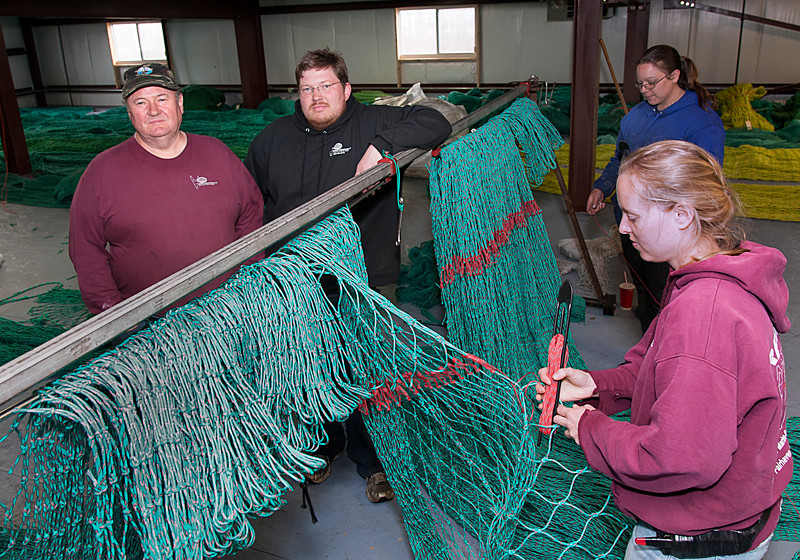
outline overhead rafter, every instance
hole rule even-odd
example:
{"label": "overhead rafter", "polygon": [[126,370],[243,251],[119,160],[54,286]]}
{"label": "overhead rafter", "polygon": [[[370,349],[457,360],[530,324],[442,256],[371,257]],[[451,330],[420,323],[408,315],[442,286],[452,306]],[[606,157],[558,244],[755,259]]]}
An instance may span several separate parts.
{"label": "overhead rafter", "polygon": [[631,1],[628,6],[627,15],[623,79],[623,96],[626,102],[634,104],[639,102],[641,98],[639,89],[635,87],[634,83],[636,79],[636,66],[639,59],[647,49],[649,29],[649,14],[650,4],[649,0]]}
{"label": "overhead rafter", "polygon": [[216,0],[171,0],[167,2],[160,0],[138,0],[134,2],[114,0],[100,2],[96,0],[71,0],[67,2],[60,0],[40,0],[26,2],[18,0],[0,0],[0,16],[9,16],[43,18],[95,18],[99,19],[116,18],[179,18],[202,19],[233,19],[236,15],[236,3]]}

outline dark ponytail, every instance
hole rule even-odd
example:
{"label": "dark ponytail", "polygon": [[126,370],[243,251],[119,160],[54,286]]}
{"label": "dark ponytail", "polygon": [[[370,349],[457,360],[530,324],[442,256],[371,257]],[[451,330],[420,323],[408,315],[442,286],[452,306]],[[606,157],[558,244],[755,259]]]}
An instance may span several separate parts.
{"label": "dark ponytail", "polygon": [[636,65],[647,64],[652,64],[667,74],[672,74],[676,69],[681,72],[677,83],[682,89],[695,92],[698,97],[698,104],[704,109],[713,108],[716,104],[714,97],[706,88],[701,85],[698,79],[698,71],[696,66],[690,58],[680,56],[676,49],[668,45],[656,45],[648,49],[640,58]]}
{"label": "dark ponytail", "polygon": [[687,89],[696,93],[698,97],[698,102],[701,107],[705,109],[716,107],[716,101],[713,95],[704,87],[700,83],[698,79],[698,71],[696,66],[690,58],[686,57],[681,57],[680,77],[677,84],[684,89]]}

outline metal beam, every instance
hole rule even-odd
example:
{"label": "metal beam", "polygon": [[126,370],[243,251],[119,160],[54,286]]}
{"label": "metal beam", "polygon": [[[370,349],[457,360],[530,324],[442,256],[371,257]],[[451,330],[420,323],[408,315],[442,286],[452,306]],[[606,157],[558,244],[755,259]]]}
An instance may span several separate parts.
{"label": "metal beam", "polygon": [[261,23],[261,17],[258,11],[258,0],[238,0],[239,7],[237,15],[234,19],[234,23],[244,107],[250,109],[256,109],[261,102],[269,96],[264,48]]}
{"label": "metal beam", "polygon": [[7,170],[18,175],[28,174],[31,170],[31,164],[23,128],[7,51],[1,25],[0,28],[0,125],[3,131],[1,135]]}
{"label": "metal beam", "polygon": [[47,101],[44,83],[42,77],[31,24],[27,18],[20,18],[20,26],[26,51],[29,69],[36,100],[37,107],[47,107]]}
{"label": "metal beam", "polygon": [[138,0],[134,2],[118,0],[103,1],[91,0],[72,0],[68,2],[61,0],[38,0],[34,1],[0,0],[0,16],[74,18],[176,18],[199,19],[231,19],[235,17],[235,3],[213,0],[172,0],[168,2],[161,0]]}
{"label": "metal beam", "polygon": [[638,103],[641,99],[640,91],[633,85],[636,78],[636,67],[638,61],[647,49],[649,28],[649,0],[629,4],[627,13],[626,36],[623,77],[623,94],[625,101],[632,105]]}
{"label": "metal beam", "polygon": [[[348,203],[355,204],[391,177],[391,164],[381,163],[332,189],[242,238],[189,266],[40,346],[0,367],[0,409],[6,410],[29,398],[36,389],[51,381],[60,370],[178,300],[261,251],[289,239]],[[527,91],[527,84],[522,84],[453,124],[452,138],[504,105]],[[399,153],[395,158],[399,167],[405,167],[427,150],[413,149]]]}
{"label": "metal beam", "polygon": [[570,106],[570,136],[569,191],[574,207],[583,211],[594,181],[599,95],[600,44],[603,3],[598,0],[575,0],[573,33],[572,82],[572,96]]}
{"label": "metal beam", "polygon": [[800,25],[787,22],[745,13],[744,10],[737,11],[699,3],[695,3],[692,5],[681,5],[679,0],[665,0],[663,9],[693,10],[697,10],[738,19],[768,26],[781,28],[792,31],[800,32]]}

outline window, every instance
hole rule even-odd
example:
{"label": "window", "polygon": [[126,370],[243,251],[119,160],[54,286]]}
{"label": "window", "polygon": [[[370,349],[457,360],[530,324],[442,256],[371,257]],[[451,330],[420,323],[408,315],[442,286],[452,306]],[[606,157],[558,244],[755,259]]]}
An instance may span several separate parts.
{"label": "window", "polygon": [[474,60],[476,56],[476,7],[472,7],[404,9],[399,7],[396,11],[398,55],[400,60],[457,59]]}
{"label": "window", "polygon": [[167,56],[163,30],[161,22],[129,22],[124,23],[108,23],[107,27],[113,62],[115,66],[129,66],[144,62],[158,62],[167,63]]}

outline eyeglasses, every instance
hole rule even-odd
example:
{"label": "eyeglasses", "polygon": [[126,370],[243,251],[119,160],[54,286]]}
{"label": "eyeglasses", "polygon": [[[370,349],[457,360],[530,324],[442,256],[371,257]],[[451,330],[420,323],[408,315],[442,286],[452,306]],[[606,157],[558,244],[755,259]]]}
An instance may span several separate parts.
{"label": "eyeglasses", "polygon": [[638,80],[634,81],[634,85],[638,91],[643,87],[648,90],[652,90],[658,83],[670,75],[668,74],[657,80],[650,80],[640,81]]}
{"label": "eyeglasses", "polygon": [[317,87],[307,86],[299,88],[299,95],[306,97],[312,95],[315,91],[319,91],[324,94],[329,92],[332,87],[338,84],[340,84],[343,82],[336,82],[332,83],[323,84]]}

